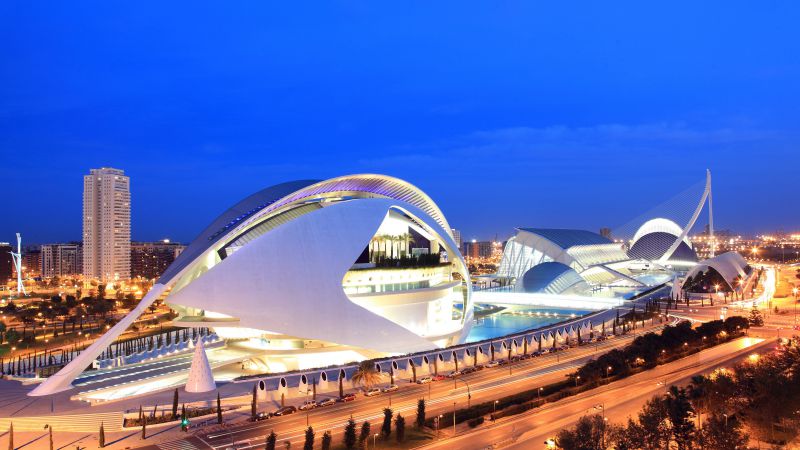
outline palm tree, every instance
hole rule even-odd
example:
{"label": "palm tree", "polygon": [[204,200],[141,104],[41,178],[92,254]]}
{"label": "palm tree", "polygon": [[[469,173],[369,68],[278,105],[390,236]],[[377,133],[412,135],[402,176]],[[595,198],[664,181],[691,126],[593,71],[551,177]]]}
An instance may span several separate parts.
{"label": "palm tree", "polygon": [[360,363],[358,368],[351,378],[354,383],[363,385],[367,389],[381,381],[381,374],[376,370],[375,363],[371,360],[365,360]]}

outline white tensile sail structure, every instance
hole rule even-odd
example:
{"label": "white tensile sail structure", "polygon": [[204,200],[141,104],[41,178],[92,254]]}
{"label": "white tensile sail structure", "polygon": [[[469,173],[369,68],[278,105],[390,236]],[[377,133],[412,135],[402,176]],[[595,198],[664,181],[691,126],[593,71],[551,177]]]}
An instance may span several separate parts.
{"label": "white tensile sail structure", "polygon": [[216,385],[213,376],[212,372],[203,344],[202,337],[198,336],[187,381],[185,388],[186,392],[197,393],[208,392],[216,389]]}

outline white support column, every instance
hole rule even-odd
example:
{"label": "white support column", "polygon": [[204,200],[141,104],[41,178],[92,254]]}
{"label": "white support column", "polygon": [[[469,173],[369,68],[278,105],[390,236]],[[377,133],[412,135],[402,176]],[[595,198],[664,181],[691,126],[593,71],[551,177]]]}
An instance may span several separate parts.
{"label": "white support column", "polygon": [[106,348],[134,322],[162,293],[166,287],[161,284],[155,284],[148,293],[131,312],[92,344],[58,372],[47,379],[29,393],[28,396],[43,396],[58,393],[72,388],[72,381],[80,375],[100,354]]}

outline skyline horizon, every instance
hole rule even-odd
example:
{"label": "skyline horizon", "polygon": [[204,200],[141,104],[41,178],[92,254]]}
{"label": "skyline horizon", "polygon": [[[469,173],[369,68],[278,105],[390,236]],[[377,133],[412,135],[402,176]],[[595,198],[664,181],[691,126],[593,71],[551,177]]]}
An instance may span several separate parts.
{"label": "skyline horizon", "polygon": [[[571,226],[563,226],[556,224],[541,226],[537,224],[521,224],[513,226],[503,234],[503,231],[498,230],[481,233],[472,232],[469,227],[450,225],[460,231],[464,242],[473,240],[482,241],[504,241],[509,237],[513,235],[516,228],[521,227],[566,228],[583,229],[598,233],[601,228],[609,228],[613,231],[626,222],[640,215],[642,213],[631,213],[630,217],[615,225],[597,225],[592,227],[579,225]],[[206,225],[199,225],[196,231],[186,230],[182,234],[175,231],[161,233],[160,237],[152,234],[143,239],[136,235],[135,221],[132,217],[131,231],[132,235],[131,242],[158,242],[167,239],[171,242],[188,245],[199,235]],[[715,230],[728,230],[742,236],[751,237],[776,233],[793,233],[800,227],[768,230],[760,229],[743,231],[735,226],[728,226],[722,227],[716,226]],[[53,239],[35,240],[25,239],[26,233],[22,231],[24,246],[73,242],[83,242],[80,238],[83,233],[79,229],[77,233],[78,239]],[[136,218],[136,183],[135,178],[123,168],[110,165],[103,165],[95,168],[113,168],[125,171],[125,175],[131,178],[131,205],[132,216]],[[693,228],[691,235],[699,234],[708,224],[701,221]],[[209,212],[212,219],[223,212],[228,207],[223,207],[217,213]],[[431,199],[444,211],[448,210],[431,195]],[[80,229],[80,208],[76,208],[77,220],[77,225]],[[240,199],[235,199],[228,204],[232,205]],[[405,180],[418,187],[416,183],[409,180]],[[283,180],[277,183],[294,180]],[[707,213],[706,207],[702,210]],[[213,206],[208,210],[214,210]],[[6,241],[0,238],[0,242]]]}

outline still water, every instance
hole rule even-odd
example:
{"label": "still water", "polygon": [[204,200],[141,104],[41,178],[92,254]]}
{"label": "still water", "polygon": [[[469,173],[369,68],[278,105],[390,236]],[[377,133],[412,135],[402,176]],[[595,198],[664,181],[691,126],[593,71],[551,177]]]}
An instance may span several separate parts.
{"label": "still water", "polygon": [[[468,343],[499,337],[518,332],[542,327],[586,314],[592,311],[564,308],[539,307],[508,305],[499,311],[493,312],[484,305],[476,305],[476,321],[467,338]],[[480,310],[489,313],[481,317]]]}

